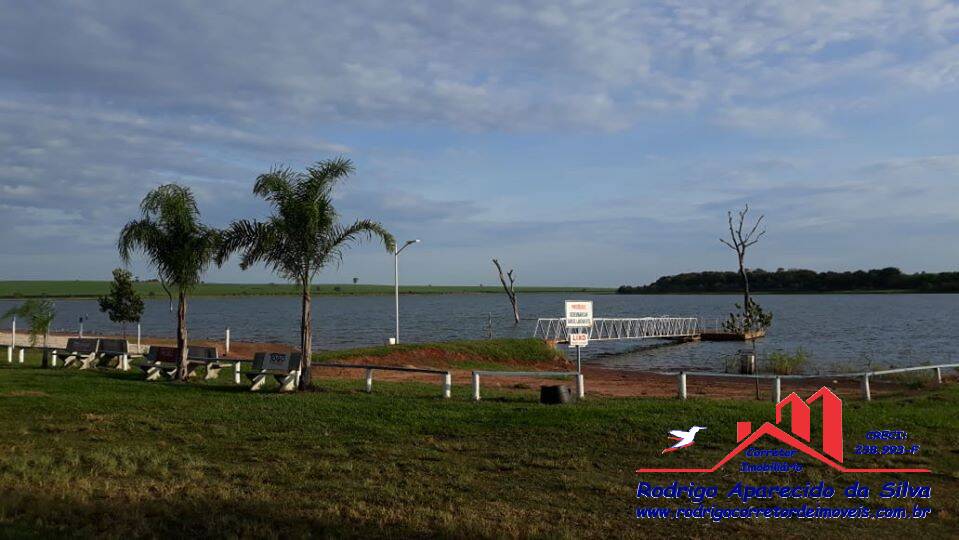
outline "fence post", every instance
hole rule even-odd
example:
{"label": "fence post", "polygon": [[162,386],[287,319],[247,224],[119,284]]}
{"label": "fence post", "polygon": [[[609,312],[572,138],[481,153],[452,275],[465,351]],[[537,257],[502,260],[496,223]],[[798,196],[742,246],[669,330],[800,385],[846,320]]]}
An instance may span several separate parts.
{"label": "fence post", "polygon": [[938,368],[935,368],[936,376],[938,384],[942,384],[942,379],[941,368],[936,367]]}
{"label": "fence post", "polygon": [[49,352],[50,366],[54,368],[56,367],[57,361],[57,352],[55,349],[51,349]]}
{"label": "fence post", "polygon": [[8,363],[12,363],[13,355],[13,345],[11,345],[7,347],[7,359]]}
{"label": "fence post", "polygon": [[774,380],[773,391],[773,399],[774,403],[779,403],[781,400],[781,378],[777,376]]}
{"label": "fence post", "polygon": [[18,360],[19,358],[19,363],[22,364],[24,363],[24,353],[25,349],[21,348],[19,351],[19,355]]}
{"label": "fence post", "polygon": [[871,375],[865,373],[862,380],[862,393],[865,400],[870,401],[871,399],[871,393],[869,380]]}
{"label": "fence post", "polygon": [[366,369],[366,392],[370,394],[372,390],[373,376],[373,369]]}
{"label": "fence post", "polygon": [[581,399],[585,397],[584,378],[582,373],[576,373],[576,382],[578,398]]}
{"label": "fence post", "polygon": [[452,378],[451,373],[447,372],[444,376],[443,391],[443,397],[449,399],[451,395]]}
{"label": "fence post", "polygon": [[472,376],[472,380],[473,396],[474,401],[480,401],[480,378],[479,373],[473,372]]}
{"label": "fence post", "polygon": [[225,354],[229,354],[230,350],[230,328],[228,327],[225,331]]}
{"label": "fence post", "polygon": [[680,372],[678,375],[678,392],[680,400],[685,400],[687,397],[686,374],[685,372]]}
{"label": "fence post", "polygon": [[138,354],[142,354],[141,337],[141,324],[139,321],[137,324],[137,346],[136,353]]}
{"label": "fence post", "polygon": [[241,384],[241,363],[238,359],[234,364],[234,378],[237,385]]}

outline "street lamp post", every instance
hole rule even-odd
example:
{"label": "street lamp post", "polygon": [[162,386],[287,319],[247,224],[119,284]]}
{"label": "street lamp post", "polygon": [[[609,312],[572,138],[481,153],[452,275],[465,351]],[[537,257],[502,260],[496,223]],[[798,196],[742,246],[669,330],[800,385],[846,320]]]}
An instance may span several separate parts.
{"label": "street lamp post", "polygon": [[404,245],[394,252],[394,279],[395,301],[395,330],[394,341],[397,345],[399,342],[399,299],[398,276],[398,261],[399,255],[406,247],[421,241],[418,239],[406,241]]}

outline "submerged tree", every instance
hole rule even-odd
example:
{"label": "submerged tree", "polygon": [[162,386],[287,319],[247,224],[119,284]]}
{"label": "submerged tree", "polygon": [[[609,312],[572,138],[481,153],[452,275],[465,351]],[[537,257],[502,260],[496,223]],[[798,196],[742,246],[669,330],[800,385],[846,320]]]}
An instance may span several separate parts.
{"label": "submerged tree", "polygon": [[47,348],[47,339],[51,326],[56,314],[55,306],[52,301],[45,299],[30,299],[4,313],[0,319],[6,319],[16,317],[29,321],[29,333],[31,346],[36,346],[38,341],[42,339],[43,354],[42,361],[42,367],[48,367],[49,352]]}
{"label": "submerged tree", "polygon": [[514,270],[510,269],[505,276],[498,260],[494,258],[492,261],[498,272],[498,276],[511,304],[513,311],[515,324],[520,323],[520,317],[517,299],[515,289],[515,279],[513,274]]}
{"label": "submerged tree", "polygon": [[736,252],[743,291],[743,304],[736,304],[737,309],[741,310],[741,314],[731,314],[724,326],[728,331],[739,332],[746,332],[764,330],[771,324],[772,314],[766,312],[751,298],[748,273],[745,264],[745,257],[748,248],[756,244],[766,233],[765,229],[759,230],[765,215],[760,216],[748,230],[746,224],[749,207],[747,203],[743,209],[738,211],[735,218],[732,211],[728,212],[729,240],[719,238],[721,242]]}
{"label": "submerged tree", "polygon": [[220,265],[234,251],[241,251],[241,268],[246,269],[255,264],[262,263],[281,276],[298,284],[301,289],[300,349],[302,354],[300,388],[305,390],[311,383],[312,321],[311,282],[320,271],[331,263],[339,263],[342,259],[342,250],[357,240],[379,238],[391,254],[395,248],[394,238],[380,223],[367,219],[359,220],[347,226],[341,225],[332,198],[333,189],[339,181],[349,176],[354,170],[352,163],[343,157],[319,162],[302,173],[286,168],[275,168],[257,178],[252,192],[269,201],[273,208],[273,213],[266,221],[240,220],[233,222],[225,234],[225,240],[218,258]]}
{"label": "submerged tree", "polygon": [[121,324],[122,337],[126,339],[126,324],[139,322],[144,310],[144,303],[142,298],[133,287],[132,274],[121,268],[113,269],[113,279],[109,294],[98,298],[99,310],[106,313],[112,322]]}
{"label": "submerged tree", "polygon": [[188,375],[187,368],[188,338],[186,319],[188,294],[201,282],[201,277],[214,261],[219,249],[222,232],[200,223],[197,204],[189,188],[174,184],[167,184],[156,188],[145,196],[140,205],[142,215],[141,219],[131,221],[123,227],[118,242],[118,249],[123,263],[129,263],[133,252],[142,252],[156,269],[159,280],[172,299],[173,293],[177,294],[178,303],[177,318],[177,344],[179,360],[176,376],[177,380],[185,381]]}

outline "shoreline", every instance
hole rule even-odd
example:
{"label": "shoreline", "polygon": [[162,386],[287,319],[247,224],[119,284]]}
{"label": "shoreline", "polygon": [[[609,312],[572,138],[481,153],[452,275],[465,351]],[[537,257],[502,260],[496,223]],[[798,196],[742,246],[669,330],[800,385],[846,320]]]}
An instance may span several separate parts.
{"label": "shoreline", "polygon": [[[442,369],[452,372],[454,387],[469,388],[474,368],[486,370],[491,365],[503,368],[538,371],[573,370],[575,365],[567,358],[529,362],[507,359],[496,361],[443,352],[439,344],[421,344],[422,348],[397,350],[384,355],[365,353],[369,348],[314,351],[313,364],[342,363],[343,358],[323,359],[322,355],[341,355],[345,352],[355,350],[356,355],[347,355],[349,363],[373,365]],[[583,365],[587,400],[591,397],[614,398],[677,398],[677,377],[656,372],[592,365]],[[760,381],[757,389],[756,379],[699,377],[691,374],[687,376],[687,394],[694,398],[752,400],[770,400],[772,391],[769,381]],[[827,374],[818,377],[797,380],[783,379],[782,396],[796,391],[801,394],[811,393],[827,384],[843,399],[860,399],[861,391],[859,380],[839,378]],[[251,360],[255,352],[294,352],[298,347],[284,343],[231,341],[230,354],[224,354],[225,342],[218,340],[190,340],[191,344],[216,348],[221,358]],[[502,377],[484,375],[483,386],[503,390],[532,390],[541,385],[557,384],[556,379],[532,377]],[[321,386],[324,379],[361,381],[364,370],[360,368],[339,368],[313,367],[313,378]],[[871,388],[874,396],[916,393],[917,389],[901,382],[874,380]],[[377,380],[392,382],[414,382],[435,383],[435,377],[416,373],[383,371],[376,374]],[[141,349],[144,353],[149,345],[175,346],[177,339],[141,336]],[[67,339],[76,336],[71,333],[55,333],[48,336],[50,347],[63,347]],[[0,331],[0,347],[5,348],[10,342],[10,331]],[[18,346],[28,343],[27,334],[17,333]],[[120,336],[88,335],[88,337],[124,339]],[[484,364],[480,367],[459,365],[465,363]],[[127,337],[131,350],[137,345]],[[572,384],[565,380],[559,384]]]}

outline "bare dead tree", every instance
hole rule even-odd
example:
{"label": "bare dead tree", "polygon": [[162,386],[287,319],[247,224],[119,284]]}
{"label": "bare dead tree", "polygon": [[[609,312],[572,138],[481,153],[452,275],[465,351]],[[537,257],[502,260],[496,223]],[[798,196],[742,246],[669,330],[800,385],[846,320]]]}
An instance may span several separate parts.
{"label": "bare dead tree", "polygon": [[749,210],[748,202],[742,210],[738,211],[735,218],[732,211],[728,212],[728,224],[730,237],[729,241],[720,238],[721,242],[736,252],[739,266],[739,271],[743,284],[744,303],[743,304],[744,318],[748,320],[751,301],[748,275],[745,263],[745,256],[748,248],[756,244],[765,233],[765,229],[759,230],[765,215],[760,216],[749,230],[744,235],[745,224]]}
{"label": "bare dead tree", "polygon": [[[510,269],[505,276],[498,260],[494,258],[492,261],[498,272],[499,278],[506,293],[511,303],[513,310],[515,323],[519,324],[520,318],[515,290],[515,285],[514,270]],[[507,285],[507,277],[509,282]]]}

